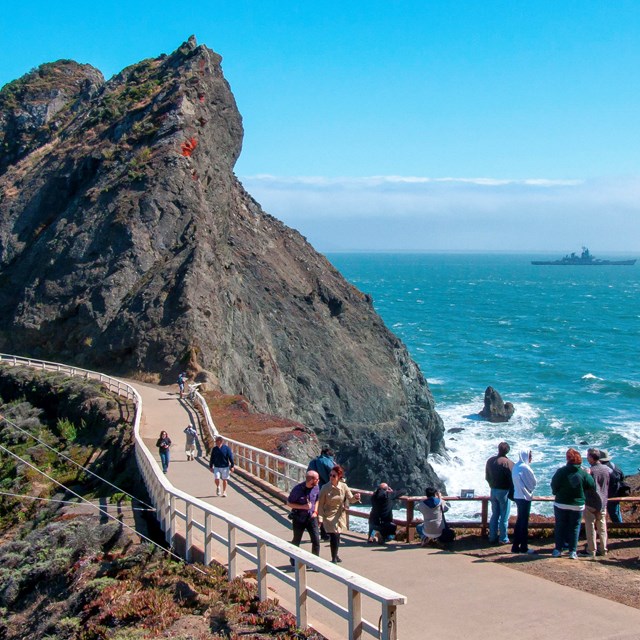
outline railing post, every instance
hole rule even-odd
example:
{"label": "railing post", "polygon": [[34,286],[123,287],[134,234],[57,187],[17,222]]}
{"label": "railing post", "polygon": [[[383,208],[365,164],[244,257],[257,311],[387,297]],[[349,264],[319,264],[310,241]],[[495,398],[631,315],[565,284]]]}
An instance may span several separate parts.
{"label": "railing post", "polygon": [[168,504],[165,510],[165,534],[167,542],[173,547],[173,540],[175,533],[175,501],[176,499],[174,495],[170,495],[169,499]]}
{"label": "railing post", "polygon": [[349,585],[348,592],[348,609],[349,613],[348,624],[349,625],[348,636],[350,640],[360,640],[362,637],[362,612],[361,593]]}
{"label": "railing post", "polygon": [[212,524],[211,522],[212,518],[209,513],[205,513],[205,529],[204,552],[204,560],[205,566],[211,565],[212,560]]}
{"label": "railing post", "polygon": [[413,528],[411,525],[414,519],[414,500],[407,500],[406,507],[406,543],[413,543]]}
{"label": "railing post", "polygon": [[238,556],[236,538],[236,527],[230,523],[228,523],[228,577],[229,581],[233,580],[237,574],[237,554]]}
{"label": "railing post", "polygon": [[296,582],[295,586],[296,592],[296,620],[298,628],[304,629],[308,626],[307,605],[308,598],[307,579],[307,569],[306,565],[298,560],[296,560],[295,569],[295,574]]}
{"label": "railing post", "polygon": [[481,530],[481,537],[488,537],[488,507],[489,499],[485,497],[482,499]]}
{"label": "railing post", "polygon": [[186,504],[186,521],[185,544],[185,559],[187,562],[191,562],[191,553],[193,537],[193,516],[192,518],[193,507],[192,503],[188,502]]}
{"label": "railing post", "polygon": [[381,634],[381,640],[397,640],[397,608],[395,605],[383,604],[382,609]]}
{"label": "railing post", "polygon": [[258,597],[261,602],[268,598],[267,583],[267,545],[258,539],[257,544],[257,574],[256,574],[258,590]]}

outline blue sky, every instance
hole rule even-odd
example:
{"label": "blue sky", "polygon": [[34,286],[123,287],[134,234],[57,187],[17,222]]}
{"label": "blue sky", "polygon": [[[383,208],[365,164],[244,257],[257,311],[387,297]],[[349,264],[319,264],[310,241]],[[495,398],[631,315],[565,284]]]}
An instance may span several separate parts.
{"label": "blue sky", "polygon": [[66,57],[95,65],[108,77],[137,60],[172,51],[191,34],[223,56],[223,67],[244,118],[245,142],[235,172],[269,212],[302,231],[321,250],[377,249],[434,250],[574,250],[586,242],[594,253],[640,250],[640,87],[640,4],[628,1],[489,1],[327,2],[217,1],[181,3],[153,2],[56,3],[35,1],[5,7],[0,18],[0,86],[44,62]]}

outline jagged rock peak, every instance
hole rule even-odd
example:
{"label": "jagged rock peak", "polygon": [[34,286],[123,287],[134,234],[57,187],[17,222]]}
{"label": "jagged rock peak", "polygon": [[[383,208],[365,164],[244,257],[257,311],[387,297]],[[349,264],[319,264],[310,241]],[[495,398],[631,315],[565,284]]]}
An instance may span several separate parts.
{"label": "jagged rock peak", "polygon": [[345,281],[335,268],[297,233],[263,211],[232,173],[242,145],[242,121],[216,53],[191,38],[171,54],[133,64],[103,84],[97,75],[90,91],[69,94],[70,114],[55,129],[34,120],[26,138],[14,127],[1,127],[4,143],[16,149],[0,172],[0,348],[50,359],[60,359],[121,374],[153,376],[170,383],[185,368],[225,394],[244,394],[257,410],[304,423],[337,449],[353,483],[371,487],[383,480],[420,491],[427,481],[438,483],[427,461],[428,454],[443,449],[443,428],[426,381],[400,340],[386,329],[367,296]]}
{"label": "jagged rock peak", "polygon": [[3,151],[0,155],[0,173],[35,148],[48,142],[69,120],[75,112],[80,102],[91,97],[104,82],[101,72],[87,64],[79,64],[70,60],[60,60],[53,63],[43,64],[19,79],[5,85],[0,91],[0,147]]}

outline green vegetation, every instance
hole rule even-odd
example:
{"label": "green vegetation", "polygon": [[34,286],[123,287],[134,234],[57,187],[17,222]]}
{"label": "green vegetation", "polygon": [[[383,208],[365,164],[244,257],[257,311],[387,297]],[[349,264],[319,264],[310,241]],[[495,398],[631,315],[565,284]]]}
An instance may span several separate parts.
{"label": "green vegetation", "polygon": [[[5,453],[0,454],[0,639],[5,640],[31,639],[66,640],[141,640],[160,636],[178,640],[233,639],[262,640],[323,640],[317,633],[296,629],[294,616],[280,608],[276,600],[258,601],[255,583],[239,578],[229,582],[224,567],[188,565],[168,558],[162,548],[143,541],[118,521],[87,513],[67,503],[75,498],[30,466]],[[130,425],[121,416],[134,417],[129,405],[109,396],[98,384],[53,373],[0,365],[0,413],[25,432],[0,422],[0,445],[87,498],[110,494],[110,501],[126,504],[142,485],[134,463]],[[115,493],[30,437],[30,433],[123,489]],[[42,498],[38,500],[20,498],[15,495]]]}

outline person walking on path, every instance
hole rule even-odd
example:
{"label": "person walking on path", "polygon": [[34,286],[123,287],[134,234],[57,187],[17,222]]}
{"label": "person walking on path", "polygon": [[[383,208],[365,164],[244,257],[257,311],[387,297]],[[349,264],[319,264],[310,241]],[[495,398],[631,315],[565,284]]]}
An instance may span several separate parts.
{"label": "person walking on path", "polygon": [[420,502],[416,505],[423,518],[423,523],[417,525],[416,530],[422,541],[422,546],[426,546],[432,542],[439,542],[445,526],[443,514],[450,509],[438,490],[432,487],[427,487],[425,491],[426,499]]}
{"label": "person walking on path", "polygon": [[512,553],[536,553],[528,547],[528,529],[532,497],[537,481],[533,471],[530,466],[532,459],[532,455],[531,451],[524,450],[519,452],[519,459],[514,465],[512,471],[512,480],[514,488],[514,499],[517,509],[517,517],[514,529],[512,549]]}
{"label": "person walking on path", "polygon": [[[224,439],[220,436],[215,437],[215,445],[212,450],[209,465],[210,470],[214,473],[214,477],[216,488],[216,495],[227,498],[227,484],[230,473],[233,471],[235,465],[231,449],[224,443]],[[222,480],[222,495],[221,492],[220,483]]]}
{"label": "person walking on path", "polygon": [[[624,480],[624,473],[613,463],[607,450],[600,449],[600,462],[605,466],[611,469],[612,473],[610,479],[608,494],[608,498],[620,497],[620,490],[621,484]],[[622,523],[623,520],[619,501],[607,501],[607,511],[612,523]]]}
{"label": "person walking on path", "polygon": [[324,485],[320,491],[318,506],[318,514],[322,519],[330,540],[331,558],[332,563],[341,563],[338,553],[340,544],[340,533],[346,526],[346,511],[351,503],[360,502],[360,494],[351,492],[344,479],[344,469],[339,465],[335,465],[330,473],[329,483]]}
{"label": "person walking on path", "polygon": [[579,452],[571,448],[566,451],[566,465],[557,470],[551,480],[551,488],[555,497],[554,506],[555,525],[554,532],[555,548],[552,553],[553,557],[560,557],[564,546],[568,545],[569,559],[577,559],[577,547],[581,521],[585,503],[585,492],[594,491],[596,486],[593,478],[586,470],[581,467],[582,458]]}
{"label": "person walking on path", "polygon": [[604,557],[607,553],[607,531],[606,514],[609,486],[612,470],[600,462],[600,450],[591,448],[587,451],[587,459],[590,465],[589,472],[595,483],[595,491],[586,491],[585,500],[584,520],[587,543],[587,548],[582,554],[593,559],[596,554],[596,531],[598,538],[598,547],[597,554]]}
{"label": "person walking on path", "polygon": [[187,460],[195,460],[196,454],[197,432],[193,425],[189,424],[184,430],[186,437],[185,445],[185,449],[187,457]]}
{"label": "person walking on path", "polygon": [[[334,451],[328,446],[324,446],[321,450],[321,454],[315,458],[311,460],[308,466],[308,471],[316,471],[319,475],[319,489],[329,483],[331,471],[336,464]],[[329,537],[324,527],[324,524],[320,524],[320,534],[322,540],[328,540]]]}
{"label": "person walking on path", "polygon": [[380,484],[371,497],[371,510],[369,516],[369,526],[368,543],[376,542],[376,536],[378,536],[378,541],[381,545],[391,540],[395,537],[397,526],[393,521],[393,501],[407,492],[403,489],[394,491],[386,482]]}
{"label": "person walking on path", "polygon": [[166,431],[162,430],[156,444],[158,448],[163,471],[163,473],[167,473],[170,461],[170,448],[172,443]]}
{"label": "person walking on path", "polygon": [[498,455],[490,457],[487,461],[485,471],[485,476],[490,488],[490,498],[492,513],[489,525],[489,543],[499,542],[506,545],[509,541],[507,531],[510,509],[509,494],[513,487],[511,471],[514,463],[506,457],[510,450],[509,443],[501,442],[498,446]]}
{"label": "person walking on path", "polygon": [[[311,541],[313,555],[320,556],[320,539],[318,521],[319,474],[315,471],[306,471],[305,481],[294,486],[288,497],[287,506],[292,510],[291,515],[293,534],[292,544],[299,547],[304,532],[308,531]],[[295,565],[293,557],[290,564]]]}
{"label": "person walking on path", "polygon": [[178,377],[177,382],[177,383],[179,387],[179,396],[181,400],[184,396],[184,392],[186,381],[188,380],[187,376],[185,372],[181,372]]}

